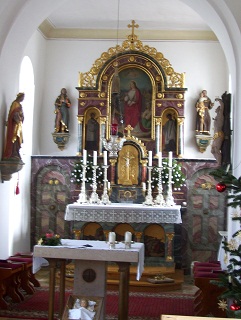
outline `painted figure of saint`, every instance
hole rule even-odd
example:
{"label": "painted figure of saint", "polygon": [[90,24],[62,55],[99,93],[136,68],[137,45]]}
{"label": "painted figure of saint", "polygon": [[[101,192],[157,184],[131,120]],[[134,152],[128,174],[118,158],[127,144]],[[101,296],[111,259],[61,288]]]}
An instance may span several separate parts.
{"label": "painted figure of saint", "polygon": [[21,159],[19,151],[20,151],[21,145],[23,143],[22,124],[24,120],[24,116],[22,107],[21,103],[24,99],[25,96],[24,93],[18,93],[15,100],[12,102],[8,116],[7,125],[7,132],[5,146],[3,156],[3,160],[10,159]]}
{"label": "painted figure of saint", "polygon": [[200,97],[196,103],[197,116],[196,121],[196,130],[197,134],[205,134],[209,135],[210,133],[211,118],[209,112],[210,108],[211,110],[214,104],[211,101],[209,97],[207,96],[207,92],[206,90],[202,90]]}
{"label": "painted figure of saint", "polygon": [[132,128],[135,128],[138,123],[139,123],[141,114],[142,102],[141,92],[140,91],[137,87],[136,82],[132,80],[130,83],[130,88],[125,97],[124,98],[124,113],[125,125],[131,125]]}
{"label": "painted figure of saint", "polygon": [[63,89],[62,87],[60,95],[57,98],[55,102],[55,112],[56,116],[55,123],[55,131],[56,133],[65,132],[69,132],[69,109],[71,106],[71,102],[67,95],[67,91],[64,87]]}

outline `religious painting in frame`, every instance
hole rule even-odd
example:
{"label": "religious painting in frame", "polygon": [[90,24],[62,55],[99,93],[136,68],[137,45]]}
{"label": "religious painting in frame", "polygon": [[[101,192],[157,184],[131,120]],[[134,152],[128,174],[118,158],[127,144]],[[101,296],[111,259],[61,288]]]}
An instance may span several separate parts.
{"label": "religious painting in frame", "polygon": [[153,99],[153,93],[152,84],[148,74],[139,68],[134,67],[130,67],[120,71],[119,73],[120,81],[120,92],[119,99],[118,103],[112,104],[112,116],[119,125],[119,134],[121,135],[124,131],[127,125],[131,125],[132,129],[131,135],[137,137],[143,141],[148,141],[152,139],[153,119],[152,103]]}
{"label": "religious painting in frame", "polygon": [[177,144],[178,138],[177,134],[178,130],[177,123],[177,111],[172,108],[167,108],[164,112],[162,116],[162,150],[163,152],[167,152],[171,151],[175,154],[177,154]]}

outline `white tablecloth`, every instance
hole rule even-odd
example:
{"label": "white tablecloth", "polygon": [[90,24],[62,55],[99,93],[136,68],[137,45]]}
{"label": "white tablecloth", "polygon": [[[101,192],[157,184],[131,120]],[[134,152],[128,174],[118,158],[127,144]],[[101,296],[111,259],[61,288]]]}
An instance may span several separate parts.
{"label": "white tablecloth", "polygon": [[[34,247],[33,260],[33,274],[40,270],[42,266],[48,265],[48,261],[45,258],[35,254],[35,248],[43,249],[45,248],[49,248],[52,250],[58,250],[62,248],[66,248],[70,250],[75,249],[79,250],[79,258],[81,261],[81,250],[89,250],[91,256],[91,251],[96,250],[101,250],[107,252],[113,251],[123,253],[138,252],[138,261],[136,261],[137,265],[137,275],[136,280],[140,280],[142,273],[144,269],[144,243],[135,243],[131,244],[131,249],[125,249],[125,244],[120,242],[115,244],[115,249],[110,249],[109,244],[104,241],[95,241],[83,240],[61,239],[62,246],[41,246],[37,245]],[[108,261],[118,262],[116,260],[111,260],[111,257]],[[65,258],[63,255],[58,258]],[[129,262],[128,258],[127,260],[122,260],[124,261]],[[95,259],[93,258],[93,264]],[[85,246],[90,245],[91,247]]]}

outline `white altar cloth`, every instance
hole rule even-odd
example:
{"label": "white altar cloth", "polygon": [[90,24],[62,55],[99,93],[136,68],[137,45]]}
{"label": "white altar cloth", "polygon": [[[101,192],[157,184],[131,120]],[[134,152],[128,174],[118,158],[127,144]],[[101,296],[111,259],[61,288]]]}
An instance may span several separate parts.
{"label": "white altar cloth", "polygon": [[130,249],[125,249],[125,243],[116,243],[115,249],[110,249],[108,244],[104,241],[82,240],[62,239],[61,241],[62,245],[58,246],[44,246],[38,245],[34,246],[33,259],[33,273],[37,272],[42,266],[46,266],[47,262],[46,258],[72,259],[87,260],[97,261],[128,262],[133,262],[137,263],[137,274],[136,279],[139,280],[144,269],[144,243],[132,243]]}
{"label": "white altar cloth", "polygon": [[70,221],[100,222],[125,223],[165,223],[178,224],[182,223],[180,208],[182,207],[177,205],[169,207],[148,206],[141,204],[113,203],[109,205],[105,205],[83,204],[74,203],[66,206],[65,216],[65,220]]}

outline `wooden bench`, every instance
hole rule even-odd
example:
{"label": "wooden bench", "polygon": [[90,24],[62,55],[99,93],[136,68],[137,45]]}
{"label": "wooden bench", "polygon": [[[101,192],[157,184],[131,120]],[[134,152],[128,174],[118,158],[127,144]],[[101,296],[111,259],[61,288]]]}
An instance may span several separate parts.
{"label": "wooden bench", "polygon": [[19,277],[21,272],[23,271],[24,267],[22,263],[10,263],[6,261],[8,260],[3,261],[3,259],[1,263],[0,261],[0,308],[3,309],[8,309],[8,304],[4,298],[4,297],[9,296],[13,301],[14,302],[21,302],[24,298],[22,294],[19,290],[20,286],[20,282]]}

